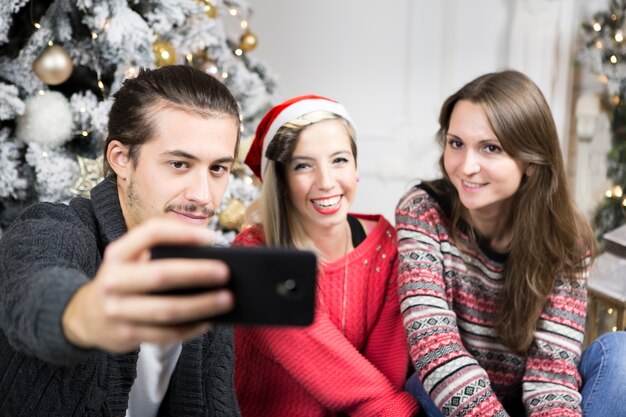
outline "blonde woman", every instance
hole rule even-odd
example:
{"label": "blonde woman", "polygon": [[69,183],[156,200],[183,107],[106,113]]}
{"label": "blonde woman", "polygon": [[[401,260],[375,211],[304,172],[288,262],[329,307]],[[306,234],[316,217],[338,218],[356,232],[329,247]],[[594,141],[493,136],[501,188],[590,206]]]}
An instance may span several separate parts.
{"label": "blonde woman", "polygon": [[403,389],[408,363],[408,356],[398,303],[395,267],[397,252],[395,229],[380,215],[349,214],[349,209],[355,197],[358,179],[357,172],[355,135],[350,116],[340,103],[318,96],[302,96],[287,101],[269,111],[260,124],[246,162],[263,182],[258,212],[258,223],[240,233],[234,244],[279,246],[315,250],[320,260],[315,321],[310,327],[279,329],[257,328],[236,328],[235,371],[236,388],[243,416],[389,416],[414,416],[418,410],[417,402]]}

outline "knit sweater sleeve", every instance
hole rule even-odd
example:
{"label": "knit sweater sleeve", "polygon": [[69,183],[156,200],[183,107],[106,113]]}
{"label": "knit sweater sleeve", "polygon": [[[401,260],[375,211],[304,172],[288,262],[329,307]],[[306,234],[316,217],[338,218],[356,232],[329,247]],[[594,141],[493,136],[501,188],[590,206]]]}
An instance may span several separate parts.
{"label": "knit sweater sleeve", "polygon": [[578,391],[581,385],[581,379],[578,369],[584,332],[586,309],[586,284],[591,260],[589,255],[583,260],[583,270],[571,279],[558,278],[539,319],[533,344],[528,355],[523,382],[523,400],[530,416],[552,417],[563,416],[583,416],[580,404],[581,397]]}
{"label": "knit sweater sleeve", "polygon": [[445,220],[439,206],[422,190],[414,188],[400,202],[396,210],[396,228],[398,232],[399,252],[398,282],[401,308],[411,359],[426,390],[437,406],[446,416],[504,416],[508,415],[498,400],[486,372],[466,349],[461,339],[453,306],[452,294],[446,283],[443,271],[444,252],[450,252],[449,241],[443,241],[439,227]]}
{"label": "knit sweater sleeve", "polygon": [[[296,329],[262,328],[249,328],[245,330],[261,352],[275,361],[314,398],[324,407],[329,410],[343,412],[355,417],[378,416],[412,416],[418,411],[418,405],[409,394],[390,382],[388,378],[354,347],[321,309],[317,309],[314,323],[308,327]],[[249,246],[262,244],[263,240],[253,231],[243,232],[233,244]]]}
{"label": "knit sweater sleeve", "polygon": [[65,338],[60,321],[65,307],[78,288],[88,280],[87,269],[95,273],[99,253],[93,235],[81,225],[79,220],[71,215],[66,206],[43,204],[32,207],[27,211],[6,230],[0,242],[0,325],[10,344],[16,350],[54,364],[70,365],[84,359],[90,352],[75,347]]}

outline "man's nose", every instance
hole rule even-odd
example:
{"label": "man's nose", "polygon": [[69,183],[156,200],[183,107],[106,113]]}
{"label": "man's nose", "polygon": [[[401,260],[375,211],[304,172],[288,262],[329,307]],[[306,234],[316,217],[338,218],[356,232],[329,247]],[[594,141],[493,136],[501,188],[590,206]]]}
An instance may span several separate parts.
{"label": "man's nose", "polygon": [[185,198],[190,201],[203,206],[209,204],[211,195],[210,191],[210,187],[209,174],[203,172],[189,178],[190,183],[187,186]]}

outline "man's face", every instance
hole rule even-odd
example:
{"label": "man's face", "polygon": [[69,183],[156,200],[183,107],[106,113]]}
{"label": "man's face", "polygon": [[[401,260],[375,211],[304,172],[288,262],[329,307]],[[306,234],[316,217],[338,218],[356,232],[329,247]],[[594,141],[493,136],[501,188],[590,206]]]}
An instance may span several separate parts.
{"label": "man's face", "polygon": [[222,118],[207,118],[175,109],[165,108],[156,116],[156,135],[138,149],[138,156],[134,163],[128,156],[126,147],[126,166],[116,170],[121,204],[126,224],[129,229],[151,217],[164,214],[189,223],[206,226],[220,204],[227,186],[229,174],[234,160],[234,154],[238,132],[238,126],[235,119],[229,116]]}

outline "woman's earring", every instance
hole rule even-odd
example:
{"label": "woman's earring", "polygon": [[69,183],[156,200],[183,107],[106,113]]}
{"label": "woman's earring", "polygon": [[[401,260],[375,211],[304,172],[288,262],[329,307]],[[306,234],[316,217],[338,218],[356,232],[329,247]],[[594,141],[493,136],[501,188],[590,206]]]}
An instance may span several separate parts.
{"label": "woman's earring", "polygon": [[360,182],[360,176],[356,176],[356,182]]}

